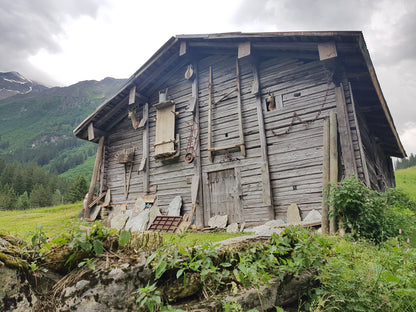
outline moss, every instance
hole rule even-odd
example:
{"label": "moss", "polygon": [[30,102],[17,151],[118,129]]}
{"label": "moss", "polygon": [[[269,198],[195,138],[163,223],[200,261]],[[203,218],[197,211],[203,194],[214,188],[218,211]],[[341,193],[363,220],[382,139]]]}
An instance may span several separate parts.
{"label": "moss", "polygon": [[0,252],[0,261],[1,261],[8,267],[13,269],[17,269],[21,268],[25,270],[26,272],[29,268],[29,266],[27,262],[26,261],[21,259],[7,254],[3,252]]}

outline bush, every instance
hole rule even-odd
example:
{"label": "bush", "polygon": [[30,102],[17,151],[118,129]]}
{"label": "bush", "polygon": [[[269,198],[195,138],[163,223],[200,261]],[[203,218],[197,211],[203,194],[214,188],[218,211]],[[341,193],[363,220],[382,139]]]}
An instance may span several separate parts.
{"label": "bush", "polygon": [[395,236],[400,230],[409,233],[413,231],[415,227],[413,218],[414,214],[410,209],[415,209],[415,205],[401,190],[391,189],[384,193],[379,193],[369,189],[359,180],[354,177],[350,177],[337,184],[332,186],[328,198],[329,204],[334,207],[334,212],[331,217],[337,218],[343,222],[346,232],[352,234],[354,238],[366,238],[378,243],[385,240],[389,237]]}

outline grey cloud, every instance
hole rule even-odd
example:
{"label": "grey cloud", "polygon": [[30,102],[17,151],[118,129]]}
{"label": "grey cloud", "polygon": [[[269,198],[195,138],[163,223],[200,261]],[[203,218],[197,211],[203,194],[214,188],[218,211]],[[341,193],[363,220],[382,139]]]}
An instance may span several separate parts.
{"label": "grey cloud", "polygon": [[[234,23],[241,25],[253,23],[268,25],[274,25],[279,31],[298,30],[360,30],[368,21],[368,12],[376,8],[378,2],[372,1],[351,0],[349,1],[335,1],[319,0],[315,1],[305,0],[257,0],[259,1],[244,0],[239,8],[236,12],[233,19]],[[357,6],[361,7],[357,11]]]}
{"label": "grey cloud", "polygon": [[64,36],[63,22],[85,15],[93,17],[96,17],[99,7],[105,5],[105,1],[95,0],[60,1],[52,0],[0,0],[0,71],[5,71],[14,70],[22,72],[22,74],[29,73],[36,76],[41,79],[45,79],[45,75],[36,71],[27,60],[29,56],[36,54],[39,50],[44,49],[50,52],[55,53],[60,51],[60,47],[55,38],[58,36]]}

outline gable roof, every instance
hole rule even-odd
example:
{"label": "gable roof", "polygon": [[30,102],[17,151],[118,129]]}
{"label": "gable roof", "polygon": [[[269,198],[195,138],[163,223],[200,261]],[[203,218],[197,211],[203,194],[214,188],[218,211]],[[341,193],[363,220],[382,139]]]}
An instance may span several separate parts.
{"label": "gable roof", "polygon": [[121,120],[121,113],[127,105],[130,89],[136,85],[136,94],[140,101],[146,101],[151,94],[158,90],[159,86],[169,78],[169,73],[189,63],[189,58],[180,56],[181,43],[186,42],[186,46],[194,53],[210,55],[216,53],[227,54],[231,53],[236,54],[238,44],[249,41],[256,54],[285,53],[303,58],[319,59],[317,45],[320,43],[332,41],[336,44],[338,56],[342,61],[346,69],[348,78],[351,83],[360,110],[365,116],[373,135],[388,155],[398,157],[407,157],[401,142],[385,99],[382,92],[361,31],[320,31],[318,32],[285,32],[243,33],[239,32],[229,33],[186,35],[179,35],[172,37],[146,62],[131,76],[123,87],[112,97],[103,103],[79,125],[74,129],[74,133],[78,138],[88,139],[88,125],[93,122],[95,128],[105,131],[111,128]]}

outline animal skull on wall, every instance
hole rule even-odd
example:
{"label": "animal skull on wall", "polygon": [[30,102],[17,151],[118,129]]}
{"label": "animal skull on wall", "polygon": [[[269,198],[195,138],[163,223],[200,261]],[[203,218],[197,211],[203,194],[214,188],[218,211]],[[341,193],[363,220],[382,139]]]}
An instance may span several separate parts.
{"label": "animal skull on wall", "polygon": [[140,118],[138,117],[136,117],[136,111],[135,109],[133,110],[129,110],[128,113],[128,118],[131,119],[133,129],[135,130],[138,129],[139,124],[140,122]]}

